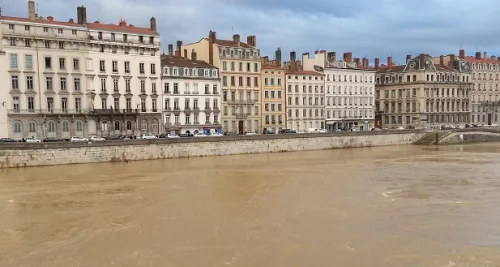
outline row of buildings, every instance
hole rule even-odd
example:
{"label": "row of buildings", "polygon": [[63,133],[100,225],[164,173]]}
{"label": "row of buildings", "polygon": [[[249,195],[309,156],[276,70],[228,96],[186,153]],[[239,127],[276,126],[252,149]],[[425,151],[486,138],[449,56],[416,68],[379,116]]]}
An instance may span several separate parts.
{"label": "row of buildings", "polygon": [[28,136],[68,138],[74,136],[176,132],[180,133],[213,132],[277,132],[282,129],[305,130],[312,128],[329,130],[346,129],[368,130],[372,128],[421,127],[445,124],[486,123],[490,124],[498,122],[500,60],[480,53],[471,58],[461,49],[459,54],[436,57],[424,54],[414,56],[408,55],[404,64],[395,64],[390,56],[384,65],[377,58],[372,66],[367,58],[354,58],[351,52],[337,58],[336,52],[316,51],[312,54],[304,53],[299,60],[293,51],[285,62],[278,47],[272,59],[261,56],[256,36],[249,36],[243,41],[237,33],[230,40],[218,39],[214,31],[195,43],[168,45],[168,54],[160,54],[161,45],[155,18],[151,18],[149,27],[137,27],[122,20],[117,24],[87,21],[86,7],[77,7],[77,20],[59,21],[50,16],[42,17],[35,13],[35,2],[28,1],[28,17],[0,16],[0,79],[4,89],[0,93],[0,136],[18,139]]}

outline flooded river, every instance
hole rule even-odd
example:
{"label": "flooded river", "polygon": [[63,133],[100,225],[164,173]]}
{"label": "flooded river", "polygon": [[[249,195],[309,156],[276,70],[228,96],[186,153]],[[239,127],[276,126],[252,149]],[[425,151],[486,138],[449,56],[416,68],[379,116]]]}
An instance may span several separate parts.
{"label": "flooded river", "polygon": [[63,166],[4,170],[0,171],[0,267],[45,267],[150,266],[201,267],[238,266],[245,267],[364,266],[368,267],[477,266],[500,266],[500,144],[480,144],[475,145],[444,147],[418,147],[408,146],[200,158],[124,163]]}

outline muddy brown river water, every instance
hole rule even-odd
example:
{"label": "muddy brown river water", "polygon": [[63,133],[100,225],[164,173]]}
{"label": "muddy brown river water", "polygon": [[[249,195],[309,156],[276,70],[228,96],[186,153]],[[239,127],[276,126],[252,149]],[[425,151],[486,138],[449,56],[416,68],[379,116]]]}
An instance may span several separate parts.
{"label": "muddy brown river water", "polygon": [[349,266],[419,267],[427,266],[500,266],[500,144],[479,144],[466,146],[432,147],[405,146],[254,155],[246,155],[107,164],[96,164],[0,170],[0,266],[4,267],[169,266],[181,267],[222,266],[260,267]]}

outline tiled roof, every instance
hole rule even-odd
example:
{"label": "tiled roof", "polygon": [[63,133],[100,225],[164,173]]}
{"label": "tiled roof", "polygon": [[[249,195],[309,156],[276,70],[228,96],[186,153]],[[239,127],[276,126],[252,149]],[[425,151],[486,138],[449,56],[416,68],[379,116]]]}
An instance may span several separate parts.
{"label": "tiled roof", "polygon": [[437,71],[444,71],[453,72],[456,70],[448,66],[439,64],[434,64],[435,67]]}
{"label": "tiled roof", "polygon": [[391,66],[391,67],[383,65],[384,66],[381,66],[377,69],[377,73],[390,72],[400,72],[404,70],[406,66],[407,65],[399,65]]}
{"label": "tiled roof", "polygon": [[[240,43],[239,47],[234,41],[230,40],[226,40],[216,39],[215,44],[222,46],[233,47],[251,48],[255,48],[244,42],[240,42]],[[209,39],[207,38],[203,38],[208,41]]]}
{"label": "tiled roof", "polygon": [[324,74],[312,71],[298,70],[296,71],[287,71],[286,74],[289,75],[287,74],[300,75],[310,75],[321,76],[325,76]]}
{"label": "tiled roof", "polygon": [[478,59],[475,57],[469,56],[465,56],[464,58],[467,62],[474,63],[478,63],[495,64],[500,64],[500,62],[497,60],[489,58],[484,58]]}
{"label": "tiled roof", "polygon": [[191,68],[204,68],[217,69],[216,67],[204,61],[196,60],[196,61],[186,58],[174,56],[166,55],[161,55],[161,65],[162,67],[167,66],[184,67]]}
{"label": "tiled roof", "polygon": [[24,22],[28,22],[45,24],[56,25],[66,26],[79,27],[85,27],[82,25],[78,24],[74,22],[51,21],[50,21],[46,19],[42,19],[30,20],[29,18],[13,17],[7,16],[3,16],[1,17],[0,18],[2,20],[6,20]]}
{"label": "tiled roof", "polygon": [[142,34],[159,35],[158,33],[154,31],[149,28],[136,27],[132,25],[122,25],[112,24],[92,23],[88,23],[88,27],[89,29],[98,30],[111,31],[122,32],[133,33]]}

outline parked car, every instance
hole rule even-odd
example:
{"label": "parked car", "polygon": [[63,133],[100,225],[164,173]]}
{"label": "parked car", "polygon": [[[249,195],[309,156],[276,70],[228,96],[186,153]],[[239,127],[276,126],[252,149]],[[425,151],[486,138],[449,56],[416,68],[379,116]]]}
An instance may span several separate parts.
{"label": "parked car", "polygon": [[210,136],[215,137],[222,137],[223,135],[219,133],[211,133]]}
{"label": "parked car", "polygon": [[6,143],[17,142],[19,141],[9,138],[0,138],[0,143]]}
{"label": "parked car", "polygon": [[405,128],[401,126],[396,129],[398,130],[405,130]]}
{"label": "parked car", "polygon": [[180,136],[175,134],[167,134],[167,138],[180,138]]}
{"label": "parked car", "polygon": [[75,137],[71,137],[70,141],[73,142],[86,142],[89,140],[87,139],[82,137],[74,136]]}
{"label": "parked car", "polygon": [[111,135],[104,138],[107,140],[123,140],[125,137],[126,136],[118,135]]}
{"label": "parked car", "polygon": [[191,135],[186,133],[182,133],[184,134],[179,134],[179,137],[184,138],[191,137]]}
{"label": "parked car", "polygon": [[23,139],[23,142],[30,143],[40,143],[41,141],[33,137],[27,137]]}
{"label": "parked car", "polygon": [[107,140],[103,138],[98,136],[92,136],[88,139],[91,141],[102,141]]}
{"label": "parked car", "polygon": [[157,139],[158,137],[149,133],[147,134],[142,134],[140,138],[140,139],[144,139],[148,140]]}
{"label": "parked car", "polygon": [[295,134],[296,132],[296,131],[289,129],[283,129],[278,133],[283,134]]}
{"label": "parked car", "polygon": [[60,138],[54,137],[48,137],[42,140],[44,142],[64,142],[65,140]]}
{"label": "parked car", "polygon": [[251,131],[246,131],[245,134],[246,135],[250,136],[259,135],[255,132]]}
{"label": "parked car", "polygon": [[231,132],[227,132],[223,135],[232,136],[236,136],[239,134],[237,132],[233,131]]}
{"label": "parked car", "polygon": [[327,130],[325,129],[318,129],[318,133],[327,133]]}
{"label": "parked car", "polygon": [[198,133],[194,134],[194,137],[207,137],[207,135],[203,133]]}

